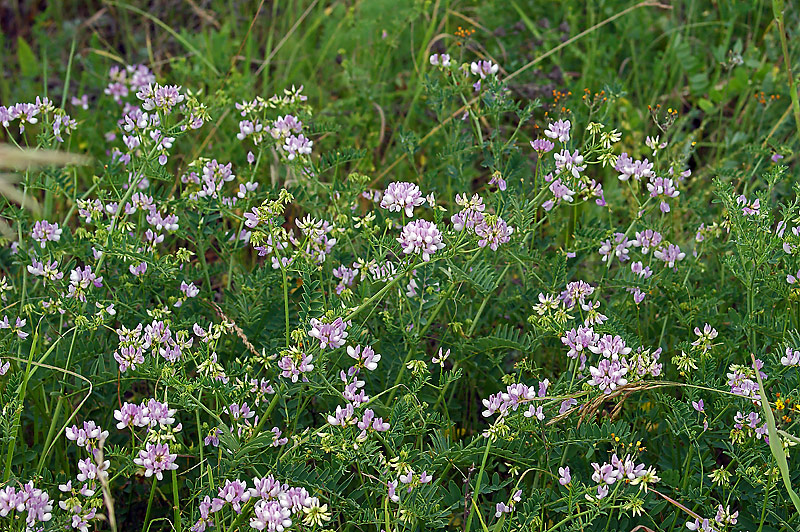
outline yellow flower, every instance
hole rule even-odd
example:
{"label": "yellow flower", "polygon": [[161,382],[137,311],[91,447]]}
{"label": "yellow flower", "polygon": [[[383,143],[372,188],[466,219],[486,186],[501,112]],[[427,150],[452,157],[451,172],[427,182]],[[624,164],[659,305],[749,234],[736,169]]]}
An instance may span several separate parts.
{"label": "yellow flower", "polygon": [[322,526],[323,522],[331,521],[331,517],[326,504],[319,505],[319,498],[313,497],[309,500],[310,504],[308,508],[303,508],[304,515],[303,522],[308,526]]}

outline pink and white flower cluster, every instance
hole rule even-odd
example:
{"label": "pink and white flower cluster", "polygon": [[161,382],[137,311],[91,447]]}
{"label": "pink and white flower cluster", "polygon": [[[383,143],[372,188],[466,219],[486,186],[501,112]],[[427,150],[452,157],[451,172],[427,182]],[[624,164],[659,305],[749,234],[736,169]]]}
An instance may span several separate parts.
{"label": "pink and white flower cluster", "polygon": [[403,252],[407,255],[420,255],[425,262],[429,262],[432,255],[446,246],[442,239],[442,234],[434,223],[424,220],[419,219],[410,222],[403,228],[401,236],[396,239],[401,245]]}
{"label": "pink and white flower cluster", "polygon": [[32,480],[18,488],[8,485],[0,490],[0,518],[17,518],[15,514],[25,514],[24,519],[28,530],[35,530],[37,526],[41,527],[40,523],[45,523],[51,520],[53,506],[48,494],[34,485]]}
{"label": "pink and white flower cluster", "polygon": [[276,480],[273,475],[263,477],[255,477],[252,481],[252,487],[248,487],[247,482],[238,479],[225,481],[224,485],[220,486],[215,497],[205,496],[200,503],[200,518],[191,528],[191,532],[203,532],[216,525],[221,518],[216,515],[228,507],[236,514],[242,514],[245,504],[252,500],[255,502],[249,524],[254,530],[273,532],[282,532],[292,526],[295,521],[301,521],[307,526],[319,525],[331,519],[327,509],[327,504],[321,504],[319,498],[312,496],[305,488],[289,486]]}
{"label": "pink and white flower cluster", "polygon": [[452,216],[451,221],[455,230],[459,232],[464,231],[472,232],[479,237],[478,245],[483,248],[488,246],[495,252],[501,244],[508,243],[514,232],[514,228],[508,225],[501,217],[485,214],[485,206],[481,197],[475,193],[470,199],[466,194],[462,195],[457,194],[455,199],[457,204],[463,209]]}

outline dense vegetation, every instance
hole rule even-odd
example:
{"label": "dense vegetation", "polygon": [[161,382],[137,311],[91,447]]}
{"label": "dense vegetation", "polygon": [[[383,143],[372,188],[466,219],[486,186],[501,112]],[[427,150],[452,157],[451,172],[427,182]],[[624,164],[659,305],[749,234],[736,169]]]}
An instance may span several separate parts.
{"label": "dense vegetation", "polygon": [[620,531],[791,532],[799,529],[800,355],[800,203],[796,164],[800,111],[793,72],[798,72],[797,13],[782,2],[485,2],[445,0],[175,1],[160,3],[0,3],[0,51],[7,74],[0,83],[0,247],[0,530],[303,530]]}

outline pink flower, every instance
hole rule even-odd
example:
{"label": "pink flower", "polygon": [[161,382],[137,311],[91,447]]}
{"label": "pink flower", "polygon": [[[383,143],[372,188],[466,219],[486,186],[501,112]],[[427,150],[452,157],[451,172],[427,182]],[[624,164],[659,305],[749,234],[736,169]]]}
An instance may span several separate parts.
{"label": "pink flower", "polygon": [[700,401],[692,401],[692,405],[694,409],[698,412],[704,412],[704,403],[703,399],[698,400]]}
{"label": "pink flower", "polygon": [[544,132],[547,137],[558,140],[563,143],[569,142],[570,136],[571,122],[568,120],[560,120],[549,124],[547,128]]}
{"label": "pink flower", "polygon": [[546,139],[537,139],[530,142],[531,147],[537,152],[546,153],[550,151],[555,147],[554,143]]}
{"label": "pink flower", "polygon": [[382,208],[387,209],[391,212],[397,212],[404,211],[407,217],[412,217],[414,208],[424,204],[425,200],[419,188],[416,184],[405,182],[392,182],[386,189],[380,204]]}
{"label": "pink flower", "polygon": [[346,330],[350,323],[349,321],[345,322],[340,316],[330,323],[324,323],[318,319],[313,318],[309,321],[312,328],[308,333],[309,336],[316,338],[320,341],[320,346],[323,350],[327,347],[334,349],[344,346],[345,340],[348,336]]}
{"label": "pink flower", "polygon": [[178,465],[174,462],[177,458],[177,454],[170,454],[168,445],[163,443],[152,444],[147,442],[145,449],[139,451],[138,457],[134,459],[134,463],[144,468],[146,478],[155,475],[158,480],[163,480],[163,472],[178,469]]}
{"label": "pink flower", "polygon": [[407,255],[417,254],[422,256],[423,261],[428,262],[432,254],[446,247],[442,240],[442,235],[434,223],[425,220],[415,220],[407,224],[403,229],[401,235],[397,240],[401,245],[403,252]]}
{"label": "pink flower", "polygon": [[567,467],[559,467],[558,471],[559,475],[559,482],[563,487],[571,482],[571,476],[570,469],[567,465]]}
{"label": "pink flower", "polygon": [[591,385],[599,387],[604,394],[609,394],[618,387],[627,384],[628,380],[624,378],[629,369],[623,365],[625,359],[617,360],[611,360],[604,357],[596,367],[590,367],[591,379],[587,382]]}
{"label": "pink flower", "polygon": [[477,62],[472,62],[470,66],[470,70],[473,75],[479,75],[481,79],[485,79],[488,75],[494,75],[499,71],[499,66],[490,61],[486,61],[482,60]]}

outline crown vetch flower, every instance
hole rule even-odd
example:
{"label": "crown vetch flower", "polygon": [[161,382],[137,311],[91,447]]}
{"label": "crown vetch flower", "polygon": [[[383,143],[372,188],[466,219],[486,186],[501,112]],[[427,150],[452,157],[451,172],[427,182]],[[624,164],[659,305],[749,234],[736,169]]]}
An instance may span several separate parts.
{"label": "crown vetch flower", "polygon": [[345,340],[348,336],[346,329],[350,325],[350,321],[344,321],[340,316],[332,322],[328,323],[324,323],[315,317],[310,320],[310,324],[312,328],[307,335],[319,339],[321,349],[329,348],[334,349],[345,346]]}
{"label": "crown vetch flower", "polygon": [[35,276],[40,276],[44,278],[43,284],[46,284],[47,280],[53,281],[62,279],[64,274],[58,270],[58,261],[46,262],[40,262],[35,259],[32,259],[32,264],[27,266],[27,271]]}
{"label": "crown vetch flower", "polygon": [[383,198],[380,203],[381,208],[387,209],[391,212],[397,212],[404,211],[406,216],[412,217],[414,208],[424,204],[425,200],[419,188],[416,184],[405,182],[394,182],[389,184],[383,195]]}
{"label": "crown vetch flower", "polygon": [[571,153],[566,149],[564,149],[560,152],[554,154],[555,164],[559,173],[570,173],[576,179],[580,179],[580,173],[584,171],[586,167],[584,164],[584,157],[579,153],[577,149]]}
{"label": "crown vetch flower", "polygon": [[571,476],[570,469],[567,465],[567,467],[559,467],[558,471],[559,475],[559,482],[563,487],[571,482]]}
{"label": "crown vetch flower", "polygon": [[625,359],[617,360],[612,360],[604,358],[595,366],[590,367],[591,378],[588,383],[601,389],[605,394],[609,394],[618,387],[627,384],[628,380],[623,377],[628,373],[628,368],[624,366]]}
{"label": "crown vetch flower", "polygon": [[18,489],[10,485],[0,490],[0,517],[6,518],[12,512],[26,512],[25,518],[26,530],[40,530],[44,527],[36,527],[36,523],[44,523],[51,520],[53,507],[48,494],[44,491],[34,486],[33,481],[30,481]]}
{"label": "crown vetch flower", "polygon": [[685,259],[685,252],[684,254],[676,244],[670,244],[664,248],[663,246],[654,252],[654,257],[664,262],[667,267],[671,268],[675,268],[675,263]]}
{"label": "crown vetch flower", "polygon": [[607,239],[602,242],[599,251],[603,262],[607,262],[615,256],[622,262],[629,260],[629,248],[635,244],[631,241],[622,233],[617,232],[613,234],[613,239]]}
{"label": "crown vetch flower", "polygon": [[291,135],[286,139],[285,143],[281,148],[287,155],[287,159],[290,161],[295,160],[296,158],[311,154],[312,150],[313,142],[307,138],[302,134],[297,135]]}
{"label": "crown vetch flower", "polygon": [[163,480],[163,472],[178,469],[178,465],[174,462],[177,458],[177,454],[170,454],[168,445],[164,443],[157,443],[155,444],[147,442],[144,449],[139,451],[138,457],[134,459],[134,463],[145,469],[144,475],[148,478],[155,475],[158,480]]}
{"label": "crown vetch flower", "polygon": [[550,151],[555,147],[554,143],[547,139],[543,139],[539,138],[541,139],[536,139],[530,142],[531,147],[536,151],[542,153],[546,153]]}
{"label": "crown vetch flower", "polygon": [[27,319],[17,317],[13,326],[11,324],[7,315],[4,315],[2,320],[0,320],[0,330],[5,329],[9,329],[13,332],[17,334],[18,338],[23,340],[29,336],[29,333],[23,331],[22,328],[27,324]]}
{"label": "crown vetch flower", "polygon": [[619,359],[621,355],[628,355],[633,349],[625,345],[625,341],[619,336],[613,336],[609,334],[605,334],[595,343],[588,346],[591,351],[596,354],[600,354],[604,357],[615,361]]}
{"label": "crown vetch flower", "polygon": [[[569,331],[561,338],[561,342],[569,348],[567,355],[570,358],[577,358],[586,349],[595,345],[599,339],[599,335],[595,333],[592,327],[585,327],[581,326],[576,329],[574,328]],[[585,356],[582,356],[582,360],[585,360]]]}
{"label": "crown vetch flower", "polygon": [[313,356],[302,351],[293,346],[287,351],[285,351],[282,357],[278,362],[278,367],[282,370],[281,375],[285,378],[289,378],[293,382],[297,382],[301,377],[303,382],[308,382],[307,378],[304,374],[314,370],[313,360]]}
{"label": "crown vetch flower", "polygon": [[742,211],[743,215],[748,216],[756,215],[760,213],[760,199],[756,198],[753,202],[749,202],[745,195],[741,195],[736,198],[736,203],[742,207]]}
{"label": "crown vetch flower", "polygon": [[58,223],[54,223],[52,224],[45,220],[42,220],[35,222],[31,232],[31,238],[39,243],[41,248],[45,248],[46,242],[51,241],[59,241],[63,230],[60,228]]}
{"label": "crown vetch flower", "polygon": [[513,227],[508,226],[506,222],[501,218],[494,216],[490,217],[485,217],[480,223],[475,226],[475,233],[480,239],[478,243],[479,247],[486,247],[487,245],[494,251],[498,250],[499,245],[509,242],[510,238],[514,231]]}
{"label": "crown vetch flower", "polygon": [[544,133],[548,137],[552,139],[556,139],[560,142],[565,143],[569,141],[570,137],[571,122],[568,120],[560,120],[549,124]]}
{"label": "crown vetch flower", "polygon": [[472,62],[470,66],[470,70],[473,75],[479,75],[481,79],[484,79],[488,76],[498,74],[499,66],[491,61],[481,60],[482,61]]}
{"label": "crown vetch flower", "polygon": [[783,366],[800,366],[800,350],[794,349],[790,347],[786,347],[785,354],[780,361]]}
{"label": "crown vetch flower", "polygon": [[472,198],[468,198],[466,194],[461,195],[456,194],[455,200],[457,205],[461,206],[462,210],[451,217],[451,221],[455,230],[460,232],[466,229],[473,230],[479,224],[483,222],[484,218],[484,212],[486,207],[483,203],[483,199],[478,194],[474,194]]}
{"label": "crown vetch flower", "polygon": [[633,241],[633,246],[640,247],[643,254],[647,254],[651,248],[658,248],[663,238],[660,232],[649,229],[639,232],[638,230],[635,234],[635,238]]}
{"label": "crown vetch flower", "polygon": [[437,66],[445,68],[451,66],[451,59],[450,55],[446,54],[432,54],[429,59],[430,64],[433,66]]}
{"label": "crown vetch flower", "polygon": [[267,530],[270,532],[282,532],[292,525],[291,514],[291,510],[284,507],[282,503],[277,500],[268,500],[262,499],[255,504],[254,511],[254,515],[250,520],[250,527],[260,531]]}
{"label": "crown vetch flower", "polygon": [[618,177],[619,181],[627,181],[632,178],[637,181],[654,178],[656,174],[652,171],[654,164],[647,159],[641,160],[633,160],[627,153],[623,152],[618,158],[614,168],[620,173]]}
{"label": "crown vetch flower", "polygon": [[406,255],[419,254],[425,262],[429,261],[432,254],[444,248],[446,246],[442,241],[442,234],[434,223],[424,220],[415,220],[405,225],[400,236],[397,239]]}
{"label": "crown vetch flower", "polygon": [[375,370],[377,368],[377,364],[381,359],[381,354],[376,354],[371,346],[364,346],[362,351],[362,345],[357,345],[356,347],[348,346],[347,348],[347,352],[349,356],[357,361],[360,368],[362,366],[371,371]]}

